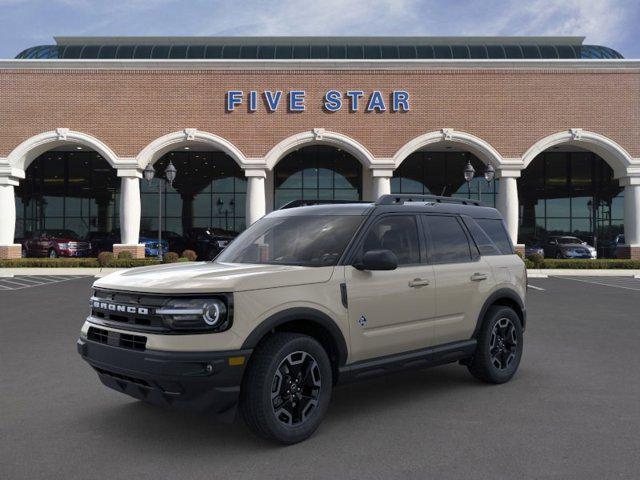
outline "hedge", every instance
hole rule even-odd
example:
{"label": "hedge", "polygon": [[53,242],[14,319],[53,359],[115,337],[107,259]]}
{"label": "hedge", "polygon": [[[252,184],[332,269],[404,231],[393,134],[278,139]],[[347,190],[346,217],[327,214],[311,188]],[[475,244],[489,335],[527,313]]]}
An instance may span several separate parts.
{"label": "hedge", "polygon": [[640,260],[618,259],[544,259],[544,262],[539,264],[534,268],[549,269],[636,269],[640,270]]}
{"label": "hedge", "polygon": [[[0,260],[0,268],[28,268],[67,268],[82,267],[97,268],[101,267],[97,258],[30,258],[10,259]],[[111,259],[101,266],[112,268],[124,268],[153,265],[158,264],[157,259]]]}

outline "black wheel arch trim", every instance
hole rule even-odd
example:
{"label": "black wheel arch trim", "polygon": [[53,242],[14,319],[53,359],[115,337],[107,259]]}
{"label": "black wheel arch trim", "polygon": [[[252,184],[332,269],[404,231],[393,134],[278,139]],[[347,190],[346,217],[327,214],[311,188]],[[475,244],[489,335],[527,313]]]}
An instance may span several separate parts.
{"label": "black wheel arch trim", "polygon": [[260,323],[249,335],[245,340],[241,348],[244,349],[254,349],[261,340],[270,332],[280,326],[293,321],[305,321],[313,323],[317,326],[321,327],[329,333],[336,347],[338,356],[338,366],[345,365],[348,354],[347,343],[342,332],[335,321],[328,315],[316,309],[305,307],[295,307],[280,311],[272,315]]}
{"label": "black wheel arch trim", "polygon": [[497,290],[490,295],[485,302],[478,316],[476,326],[473,333],[472,338],[476,338],[488,309],[493,305],[500,302],[498,301],[505,299],[515,302],[520,307],[520,312],[516,312],[520,318],[523,331],[526,329],[526,309],[523,301],[519,294],[514,290],[507,288],[503,288]]}

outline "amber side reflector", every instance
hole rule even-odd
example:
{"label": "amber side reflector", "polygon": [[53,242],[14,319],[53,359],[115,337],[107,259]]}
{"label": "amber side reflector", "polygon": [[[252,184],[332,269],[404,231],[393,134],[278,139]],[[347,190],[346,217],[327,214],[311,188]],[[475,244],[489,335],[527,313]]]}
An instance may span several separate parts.
{"label": "amber side reflector", "polygon": [[229,366],[238,366],[243,365],[245,361],[245,357],[243,356],[239,356],[235,357],[230,357],[228,358],[228,362]]}

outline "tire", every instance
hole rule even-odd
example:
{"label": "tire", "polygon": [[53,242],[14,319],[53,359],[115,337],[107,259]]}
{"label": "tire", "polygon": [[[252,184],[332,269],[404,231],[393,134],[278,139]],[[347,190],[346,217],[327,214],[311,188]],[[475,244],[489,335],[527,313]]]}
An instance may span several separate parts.
{"label": "tire", "polygon": [[513,309],[505,306],[492,306],[487,311],[477,337],[477,349],[468,366],[469,372],[475,377],[487,383],[501,384],[510,380],[517,371],[523,351],[523,333],[520,319]]}
{"label": "tire", "polygon": [[58,254],[57,253],[54,249],[50,249],[48,253],[48,257],[51,258],[58,258]]}
{"label": "tire", "polygon": [[323,419],[329,404],[333,386],[331,365],[326,351],[316,340],[308,336],[294,333],[283,332],[273,334],[260,344],[253,353],[244,377],[240,397],[240,411],[244,420],[252,432],[267,440],[287,445],[297,443],[307,439],[314,433]]}
{"label": "tire", "polygon": [[563,257],[561,253],[561,252],[558,251],[556,254],[555,258],[558,259],[562,259]]}

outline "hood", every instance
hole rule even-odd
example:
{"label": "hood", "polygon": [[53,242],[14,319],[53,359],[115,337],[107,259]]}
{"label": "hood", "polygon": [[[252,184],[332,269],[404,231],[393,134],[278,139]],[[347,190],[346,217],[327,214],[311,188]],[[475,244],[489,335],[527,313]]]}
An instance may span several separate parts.
{"label": "hood", "polygon": [[278,265],[239,264],[204,262],[192,262],[190,263],[177,263],[128,269],[105,276],[94,283],[94,287],[126,291],[153,293],[206,293],[243,291],[327,282],[331,277],[334,267],[309,267]]}
{"label": "hood", "polygon": [[[140,237],[138,241],[144,244],[149,243],[156,243],[158,242],[158,238]],[[164,245],[168,244],[168,241],[167,240],[163,238],[162,240],[162,244]]]}
{"label": "hood", "polygon": [[69,243],[73,242],[78,243],[87,243],[87,241],[85,240],[77,239],[73,239],[68,237],[62,236],[58,237],[49,237],[51,241],[53,241],[59,243]]}
{"label": "hood", "polygon": [[557,245],[561,248],[583,248],[588,249],[591,247],[587,244],[579,243],[571,243],[569,244],[563,244]]}

